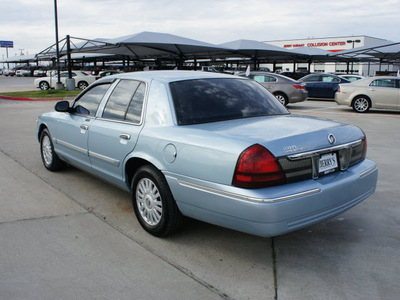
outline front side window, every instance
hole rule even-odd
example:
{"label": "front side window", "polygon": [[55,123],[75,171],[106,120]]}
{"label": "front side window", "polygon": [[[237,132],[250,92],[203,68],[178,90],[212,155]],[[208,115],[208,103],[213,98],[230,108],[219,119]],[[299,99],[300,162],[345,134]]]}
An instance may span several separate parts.
{"label": "front side window", "polygon": [[74,104],[74,108],[75,112],[79,114],[83,114],[91,116],[95,116],[96,112],[101,101],[110,86],[110,84],[101,84],[103,85],[99,85],[95,86],[89,90],[78,99]]}
{"label": "front side window", "polygon": [[265,88],[253,81],[244,79],[225,79],[203,79],[180,81],[170,83],[170,87],[175,109],[177,120],[179,125],[186,125],[235,119],[275,115],[288,114],[288,112]]}

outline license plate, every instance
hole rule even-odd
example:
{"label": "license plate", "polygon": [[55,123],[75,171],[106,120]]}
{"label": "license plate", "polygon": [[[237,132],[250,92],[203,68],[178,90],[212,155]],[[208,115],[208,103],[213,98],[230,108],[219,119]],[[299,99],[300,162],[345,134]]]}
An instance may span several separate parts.
{"label": "license plate", "polygon": [[330,154],[325,154],[320,156],[319,163],[319,175],[325,175],[333,172],[337,170],[338,168],[338,164],[337,157],[336,153],[328,153]]}

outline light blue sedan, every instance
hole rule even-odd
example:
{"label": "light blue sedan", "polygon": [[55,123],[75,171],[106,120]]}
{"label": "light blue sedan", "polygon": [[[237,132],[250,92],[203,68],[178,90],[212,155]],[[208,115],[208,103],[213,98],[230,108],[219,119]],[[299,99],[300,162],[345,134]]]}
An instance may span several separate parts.
{"label": "light blue sedan", "polygon": [[373,193],[376,187],[378,172],[376,164],[366,158],[366,137],[361,128],[328,120],[293,115],[259,84],[249,79],[223,74],[189,71],[154,71],[121,74],[100,79],[83,91],[72,104],[62,100],[56,104],[55,111],[39,115],[37,131],[44,166],[51,171],[57,171],[70,164],[93,174],[130,192],[136,217],[144,229],[155,236],[163,236],[173,233],[181,227],[185,216],[244,232],[264,237],[284,234],[330,218],[343,212],[361,202]]}

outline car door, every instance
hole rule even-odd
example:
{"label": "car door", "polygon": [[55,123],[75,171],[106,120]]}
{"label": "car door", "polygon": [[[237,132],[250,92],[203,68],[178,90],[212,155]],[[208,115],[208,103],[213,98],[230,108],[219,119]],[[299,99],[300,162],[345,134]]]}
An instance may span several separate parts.
{"label": "car door", "polygon": [[262,86],[272,93],[275,89],[275,84],[276,80],[274,77],[266,75],[260,74],[256,74],[254,75],[250,75],[249,78],[250,78],[261,84]]}
{"label": "car door", "polygon": [[111,84],[103,84],[95,86],[80,96],[74,103],[70,113],[62,113],[55,125],[56,130],[55,139],[57,150],[66,161],[74,164],[78,164],[83,167],[90,167],[90,161],[88,153],[88,134],[90,127],[93,122],[97,110],[100,103]]}
{"label": "car door", "polygon": [[118,185],[122,185],[123,171],[123,162],[125,158],[135,147],[140,132],[142,128],[142,115],[146,86],[144,82],[132,80],[120,80],[115,87],[101,112],[99,112],[98,116],[92,123],[90,127],[89,142],[89,155],[93,170],[103,177]]}
{"label": "car door", "polygon": [[336,92],[338,89],[339,83],[342,81],[338,78],[333,76],[327,75],[323,76],[322,77],[321,88],[321,92],[320,97],[323,98],[334,98],[334,96]]}
{"label": "car door", "polygon": [[322,89],[321,75],[315,74],[317,75],[310,75],[309,77],[305,78],[306,88],[308,92],[308,97],[313,98],[317,98],[321,97]]}
{"label": "car door", "polygon": [[384,108],[397,108],[399,104],[400,91],[399,84],[399,80],[394,78],[393,79],[383,78],[372,81],[368,88],[373,107]]}

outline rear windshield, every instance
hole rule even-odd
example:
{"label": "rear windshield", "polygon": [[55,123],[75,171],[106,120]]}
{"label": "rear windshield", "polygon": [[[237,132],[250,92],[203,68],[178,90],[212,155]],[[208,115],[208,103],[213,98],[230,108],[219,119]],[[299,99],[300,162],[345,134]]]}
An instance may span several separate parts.
{"label": "rear windshield", "polygon": [[259,84],[251,80],[232,78],[226,78],[222,79],[200,79],[174,82],[170,83],[170,87],[173,99],[177,120],[179,125],[186,125],[220,121],[235,119],[286,114],[289,113],[268,91]]}

